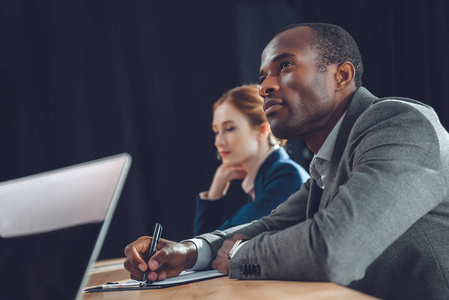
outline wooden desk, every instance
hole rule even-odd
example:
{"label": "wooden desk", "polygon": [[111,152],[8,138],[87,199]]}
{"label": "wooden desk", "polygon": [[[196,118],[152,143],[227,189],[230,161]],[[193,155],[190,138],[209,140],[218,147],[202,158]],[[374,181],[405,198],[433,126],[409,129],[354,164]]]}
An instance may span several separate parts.
{"label": "wooden desk", "polygon": [[[102,292],[94,293],[85,293],[83,300],[94,299],[127,299],[131,300],[154,299],[211,299],[215,300],[226,299],[241,299],[250,300],[255,299],[259,300],[268,299],[288,299],[319,300],[327,299],[338,300],[372,300],[376,298],[361,293],[332,283],[314,282],[274,281],[259,280],[255,281],[247,280],[237,280],[226,277],[219,277],[221,278],[212,279],[179,286],[156,290]],[[101,285],[109,281],[129,280],[129,274],[123,267],[122,263],[124,258],[116,259],[97,262],[91,272],[91,277],[88,286],[94,286]]]}

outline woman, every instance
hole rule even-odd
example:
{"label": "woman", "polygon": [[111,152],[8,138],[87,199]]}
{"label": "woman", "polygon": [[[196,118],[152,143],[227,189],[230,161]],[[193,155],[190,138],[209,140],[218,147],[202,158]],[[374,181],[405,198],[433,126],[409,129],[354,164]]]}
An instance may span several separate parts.
{"label": "woman", "polygon": [[[301,184],[310,177],[308,173],[290,158],[282,146],[287,142],[276,139],[272,134],[263,109],[263,99],[259,96],[258,85],[245,85],[229,90],[213,105],[213,121],[212,128],[215,134],[215,145],[222,160],[221,164],[216,171],[209,190],[197,195],[194,229],[194,235],[210,232],[216,229],[223,230],[230,227],[247,223],[267,215],[292,194],[300,189]],[[231,218],[223,220],[224,203],[231,200],[226,195],[230,182],[236,179],[243,179],[242,188],[247,195],[247,203],[238,210]]]}

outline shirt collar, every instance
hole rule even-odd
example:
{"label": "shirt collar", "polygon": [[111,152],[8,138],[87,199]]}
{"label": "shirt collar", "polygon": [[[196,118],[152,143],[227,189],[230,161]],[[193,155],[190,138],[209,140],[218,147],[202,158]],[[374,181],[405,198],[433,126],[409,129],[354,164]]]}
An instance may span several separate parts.
{"label": "shirt collar", "polygon": [[316,155],[315,156],[319,158],[323,159],[327,161],[330,161],[335,147],[336,141],[341,125],[342,122],[346,113],[347,112],[345,112],[334,127],[326,139]]}
{"label": "shirt collar", "polygon": [[326,139],[316,155],[315,154],[310,164],[309,171],[310,175],[314,178],[320,188],[324,189],[325,183],[326,174],[329,169],[332,156],[335,146],[337,137],[343,120],[346,113],[345,112],[334,127]]}

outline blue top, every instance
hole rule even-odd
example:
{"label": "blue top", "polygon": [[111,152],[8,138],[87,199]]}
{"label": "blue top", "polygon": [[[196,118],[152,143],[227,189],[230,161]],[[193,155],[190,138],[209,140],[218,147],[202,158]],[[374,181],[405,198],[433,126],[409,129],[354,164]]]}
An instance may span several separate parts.
{"label": "blue top", "polygon": [[225,197],[213,201],[200,199],[199,193],[196,198],[196,209],[194,225],[194,236],[216,230],[223,230],[235,226],[248,223],[267,215],[291,195],[299,190],[301,186],[310,176],[302,167],[291,159],[283,147],[280,147],[268,156],[259,169],[255,178],[254,185],[255,198],[253,202],[251,195],[247,194],[247,203],[243,206],[229,219],[223,220]]}

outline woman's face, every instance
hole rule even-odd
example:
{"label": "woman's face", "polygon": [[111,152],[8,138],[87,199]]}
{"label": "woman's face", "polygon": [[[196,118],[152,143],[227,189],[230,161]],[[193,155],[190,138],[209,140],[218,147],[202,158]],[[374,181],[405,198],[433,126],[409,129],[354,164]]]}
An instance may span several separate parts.
{"label": "woman's face", "polygon": [[216,108],[213,114],[213,119],[212,128],[215,134],[215,145],[222,159],[224,164],[231,165],[243,164],[252,158],[257,153],[259,146],[259,126],[253,127],[249,122],[245,115],[240,112],[236,107],[227,102],[225,102]]}

